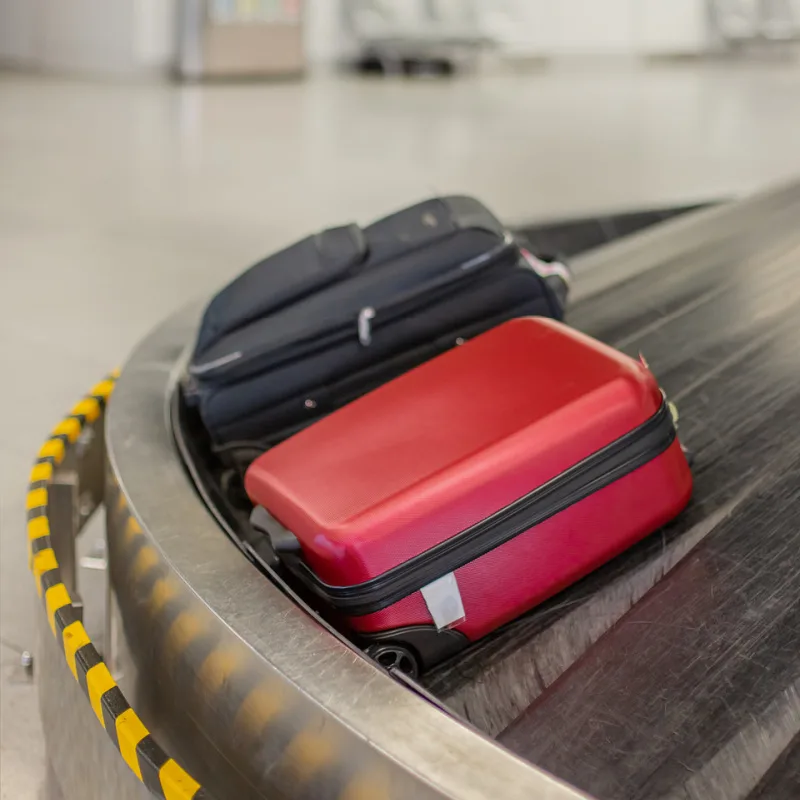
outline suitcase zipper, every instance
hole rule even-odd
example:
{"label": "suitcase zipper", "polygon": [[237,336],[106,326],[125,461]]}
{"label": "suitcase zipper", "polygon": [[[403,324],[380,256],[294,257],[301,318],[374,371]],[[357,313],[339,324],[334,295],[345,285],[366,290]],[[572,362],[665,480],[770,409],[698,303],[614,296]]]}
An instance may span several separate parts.
{"label": "suitcase zipper", "polygon": [[391,302],[376,308],[369,306],[362,309],[358,316],[358,329],[359,341],[365,348],[371,344],[373,332],[378,328],[405,316],[420,307],[419,300],[423,297],[428,305],[449,291],[450,286],[463,280],[465,273],[473,273],[502,266],[512,266],[518,263],[521,251],[512,236],[507,234],[499,245],[490,251],[461,264],[420,288],[410,291]]}
{"label": "suitcase zipper", "polygon": [[508,257],[509,264],[518,259],[519,251],[511,235],[504,237],[499,245],[488,252],[449,269],[441,275],[381,306],[366,306],[359,311],[355,320],[343,321],[324,331],[316,331],[302,338],[280,347],[253,348],[248,352],[237,351],[203,363],[189,365],[188,372],[191,376],[209,385],[224,385],[243,379],[264,369],[263,361],[267,358],[271,369],[291,358],[302,357],[303,346],[311,344],[314,350],[351,339],[356,332],[360,344],[367,348],[370,344],[375,330],[422,306],[432,304],[454,284],[463,282],[466,275],[480,275],[485,270],[503,265]]}
{"label": "suitcase zipper", "polygon": [[337,610],[352,616],[367,615],[384,609],[441,577],[460,568],[630,473],[662,454],[675,441],[676,433],[670,408],[665,400],[655,415],[638,427],[516,501],[414,558],[368,581],[348,586],[331,586],[321,581],[301,558],[283,553],[285,565],[316,594]]}

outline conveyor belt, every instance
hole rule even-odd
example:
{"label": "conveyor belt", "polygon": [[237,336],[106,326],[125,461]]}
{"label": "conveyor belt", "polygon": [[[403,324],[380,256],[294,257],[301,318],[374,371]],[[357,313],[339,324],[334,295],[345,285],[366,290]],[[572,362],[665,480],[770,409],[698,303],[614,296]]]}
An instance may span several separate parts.
{"label": "conveyor belt", "polygon": [[[688,512],[671,527],[552,605],[544,614],[570,616],[570,640],[584,639],[585,651],[558,682],[553,655],[534,632],[527,653],[546,662],[539,668],[539,697],[498,738],[513,751],[604,800],[634,798],[786,798],[800,796],[800,761],[797,738],[800,726],[800,330],[800,198],[793,194],[779,207],[717,236],[691,236],[669,262],[575,306],[570,322],[634,355],[642,352],[681,411],[681,439],[695,454],[695,498]],[[536,629],[536,614],[520,630]],[[590,646],[617,616],[616,625]]]}
{"label": "conveyor belt", "polygon": [[558,221],[536,223],[515,228],[516,235],[525,238],[533,252],[544,255],[551,255],[570,259],[579,254],[678,216],[707,207],[713,203],[708,202],[696,204],[635,211],[620,212]]}
{"label": "conveyor belt", "polygon": [[[454,798],[578,798],[577,793],[504,750],[479,732],[487,733],[525,758],[600,798],[790,798],[797,771],[800,723],[798,632],[800,583],[794,538],[799,514],[800,395],[800,183],[734,203],[686,214],[578,257],[571,323],[635,355],[641,349],[681,411],[681,436],[696,455],[696,499],[680,520],[542,607],[425,677],[425,688],[476,728],[442,712],[423,692],[397,682],[335,638],[270,582],[230,543],[195,494],[176,454],[169,424],[170,397],[200,309],[189,308],[165,323],[142,343],[123,371],[111,408],[107,437],[111,462],[109,552],[122,687],[150,727],[218,797]],[[142,537],[130,538],[131,519],[142,528]]]}

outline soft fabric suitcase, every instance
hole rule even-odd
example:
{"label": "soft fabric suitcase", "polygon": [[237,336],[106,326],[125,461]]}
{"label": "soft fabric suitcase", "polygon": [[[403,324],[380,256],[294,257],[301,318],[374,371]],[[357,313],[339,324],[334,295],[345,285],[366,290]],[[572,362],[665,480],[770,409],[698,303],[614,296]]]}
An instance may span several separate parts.
{"label": "soft fabric suitcase", "polygon": [[259,452],[351,400],[464,340],[513,317],[531,315],[562,317],[566,272],[560,265],[547,264],[521,249],[488,209],[474,198],[453,196],[429,200],[362,228],[352,224],[313,235],[254,266],[215,296],[203,316],[185,384],[186,401],[197,407],[216,447],[222,451],[249,446]]}
{"label": "soft fabric suitcase", "polygon": [[245,476],[246,491],[257,508],[252,521],[269,535],[280,560],[310,590],[345,618],[380,661],[414,672],[480,638],[558,592],[675,517],[690,499],[692,480],[668,404],[647,366],[553,320],[528,318],[508,322],[386,384],[269,451],[254,462]]}

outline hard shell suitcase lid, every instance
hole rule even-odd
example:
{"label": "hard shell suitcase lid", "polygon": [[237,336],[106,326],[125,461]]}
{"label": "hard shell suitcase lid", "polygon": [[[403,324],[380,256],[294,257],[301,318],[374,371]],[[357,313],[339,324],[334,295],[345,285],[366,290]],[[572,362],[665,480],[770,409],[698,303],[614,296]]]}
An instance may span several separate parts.
{"label": "hard shell suitcase lid", "polygon": [[252,464],[246,476],[246,489],[254,503],[265,506],[279,522],[297,536],[306,561],[319,578],[328,584],[344,586],[368,581],[433,548],[511,504],[642,425],[655,416],[664,403],[657,382],[644,365],[551,319],[528,318],[510,321],[380,387],[264,454]]}

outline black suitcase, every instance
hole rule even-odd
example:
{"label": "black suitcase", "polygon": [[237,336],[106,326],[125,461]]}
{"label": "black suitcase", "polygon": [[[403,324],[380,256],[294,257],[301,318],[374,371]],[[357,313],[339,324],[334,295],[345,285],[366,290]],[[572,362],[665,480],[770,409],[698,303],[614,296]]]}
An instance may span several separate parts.
{"label": "black suitcase", "polygon": [[363,229],[355,225],[330,229],[309,237],[254,265],[211,299],[203,317],[183,390],[188,404],[196,406],[217,450],[236,453],[240,464],[335,409],[451,347],[512,317],[536,315],[562,318],[567,272],[559,265],[547,265],[524,251],[484,205],[470,197],[454,196],[429,200],[391,215]]}

